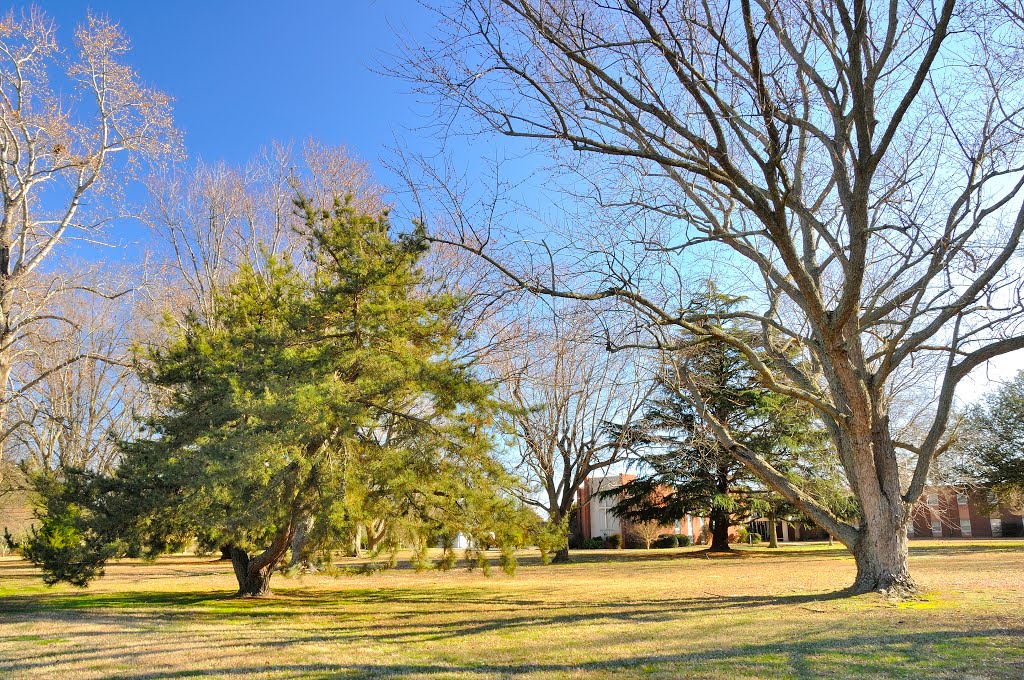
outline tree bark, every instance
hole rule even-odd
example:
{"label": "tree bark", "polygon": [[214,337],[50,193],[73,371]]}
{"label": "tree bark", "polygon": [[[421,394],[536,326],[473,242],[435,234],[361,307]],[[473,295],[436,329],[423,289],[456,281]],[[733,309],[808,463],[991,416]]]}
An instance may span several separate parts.
{"label": "tree bark", "polygon": [[[568,544],[568,534],[566,537],[566,544],[555,551],[552,561],[553,564],[567,564],[571,562]],[[561,522],[569,511],[564,511],[559,506],[552,512],[550,521],[557,523]],[[572,502],[571,497],[565,501],[570,507]]]}
{"label": "tree bark", "polygon": [[907,595],[916,592],[917,586],[910,574],[908,563],[908,547],[907,520],[903,517],[903,513],[897,509],[886,516],[876,517],[865,524],[859,540],[853,549],[857,570],[857,576],[853,588],[855,592],[885,591],[894,595]]}
{"label": "tree bark", "polygon": [[777,533],[777,520],[774,518],[770,518],[769,521],[770,536],[769,539],[769,548],[778,548]]}
{"label": "tree bark", "polygon": [[852,545],[844,541],[854,555],[858,572],[853,588],[854,592],[885,591],[898,596],[908,595],[918,590],[909,572],[907,527],[910,521],[910,505],[901,495],[899,469],[890,432],[888,414],[877,404],[873,404],[869,422],[864,425],[859,417],[853,419],[853,431],[861,436],[852,442],[855,449],[871,451],[871,456],[859,456],[853,468],[857,486],[861,517],[856,539]]}
{"label": "tree bark", "polygon": [[306,552],[306,547],[309,538],[309,534],[313,527],[314,520],[311,517],[300,520],[290,543],[291,552],[290,567],[309,566],[308,554]]}
{"label": "tree bark", "polygon": [[712,540],[710,548],[710,552],[730,552],[728,532],[729,528],[729,515],[727,511],[717,508],[712,510],[710,520],[711,524]]}
{"label": "tree bark", "polygon": [[[731,551],[728,534],[730,522],[730,513],[722,507],[712,507],[710,515],[712,541],[709,550],[713,552],[727,552]],[[724,496],[728,495],[730,488],[730,464],[731,460],[728,453],[719,451],[719,459],[716,472],[716,488],[719,495]]]}
{"label": "tree bark", "polygon": [[228,543],[227,544],[223,544],[220,548],[221,557],[220,558],[221,561],[227,561],[232,560],[232,544]]}
{"label": "tree bark", "polygon": [[375,520],[365,526],[366,534],[367,550],[371,552],[375,551],[381,540],[385,537],[387,526],[385,523],[379,520]]}
{"label": "tree bark", "polygon": [[363,524],[360,522],[356,524],[352,548],[353,557],[358,558],[362,558],[362,546]]}
{"label": "tree bark", "polygon": [[269,547],[262,554],[251,558],[246,550],[233,545],[231,551],[232,563],[239,587],[236,597],[258,597],[270,595],[270,580],[274,570],[287,551],[290,543],[296,532],[290,524],[278,533]]}

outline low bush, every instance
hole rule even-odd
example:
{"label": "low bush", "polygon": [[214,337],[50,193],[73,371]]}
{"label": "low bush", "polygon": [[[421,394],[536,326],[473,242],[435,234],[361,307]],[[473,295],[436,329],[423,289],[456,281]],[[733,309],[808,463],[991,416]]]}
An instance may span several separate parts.
{"label": "low bush", "polygon": [[677,548],[680,544],[680,536],[673,534],[660,537],[655,543],[655,547],[662,548]]}
{"label": "low bush", "polygon": [[622,539],[621,535],[617,534],[609,534],[605,539],[605,543],[608,548],[613,549],[618,549],[622,547]]}
{"label": "low bush", "polygon": [[741,526],[737,529],[735,541],[733,542],[742,544],[748,542],[748,538],[750,534],[749,530],[745,526]]}

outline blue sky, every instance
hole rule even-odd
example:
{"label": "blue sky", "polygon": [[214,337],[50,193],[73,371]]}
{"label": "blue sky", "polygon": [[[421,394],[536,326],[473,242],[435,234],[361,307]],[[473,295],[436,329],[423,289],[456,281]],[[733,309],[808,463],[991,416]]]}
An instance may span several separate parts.
{"label": "blue sky", "polygon": [[175,118],[192,156],[241,164],[270,140],[298,140],[312,135],[332,144],[344,143],[359,156],[375,164],[397,132],[408,139],[408,130],[424,122],[414,100],[405,83],[372,72],[375,64],[397,50],[400,32],[428,33],[434,20],[416,0],[296,0],[286,3],[263,0],[176,0],[167,3],[144,0],[94,0],[87,2],[43,0],[38,3],[61,26],[62,42],[69,47],[72,28],[84,19],[88,8],[119,23],[134,45],[129,59],[144,80],[175,97]]}
{"label": "blue sky", "polygon": [[[376,67],[399,49],[402,35],[425,41],[435,19],[417,0],[294,0],[288,4],[269,0],[90,0],[37,0],[37,4],[59,23],[63,45],[70,47],[73,27],[84,19],[88,10],[106,15],[121,25],[134,45],[129,60],[146,82],[175,97],[175,119],[191,157],[242,164],[271,140],[285,141],[316,137],[330,144],[344,144],[358,156],[372,163],[385,184],[395,185],[379,163],[397,138],[413,150],[433,150],[437,142],[416,128],[425,124],[431,108],[418,104],[407,83],[373,72]],[[1006,379],[1024,365],[1024,358],[1014,354],[977,371],[963,385],[959,393],[969,399],[986,386],[989,378]],[[470,162],[482,146],[470,151],[464,158]]]}

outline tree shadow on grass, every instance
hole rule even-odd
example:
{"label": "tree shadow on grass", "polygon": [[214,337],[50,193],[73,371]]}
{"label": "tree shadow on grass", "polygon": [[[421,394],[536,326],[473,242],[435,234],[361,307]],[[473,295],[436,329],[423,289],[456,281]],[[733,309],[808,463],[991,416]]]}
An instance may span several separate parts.
{"label": "tree shadow on grass", "polygon": [[[741,642],[732,645],[606,659],[554,662],[453,660],[447,655],[444,662],[357,664],[330,662],[232,666],[217,663],[213,658],[201,668],[161,670],[148,660],[149,651],[112,652],[109,657],[133,661],[132,677],[154,680],[182,677],[216,676],[237,678],[263,675],[271,671],[293,677],[315,678],[358,677],[428,677],[457,675],[511,678],[526,675],[558,678],[596,673],[602,676],[627,677],[656,674],[707,677],[747,676],[812,678],[827,677],[930,677],[975,671],[982,663],[988,677],[1017,678],[1021,670],[1020,655],[1024,650],[1024,629],[988,628],[968,632],[949,630],[909,633],[842,636],[792,641],[759,643]],[[6,669],[15,673],[43,669],[47,663],[60,662],[61,654],[47,654],[47,659],[8,663]],[[254,643],[245,643],[254,658],[278,642]],[[288,641],[287,644],[337,639],[324,635]],[[68,650],[67,655],[81,661],[81,651]],[[104,655],[90,655],[89,663],[103,661]]]}
{"label": "tree shadow on grass", "polygon": [[[338,590],[322,588],[286,588],[270,599],[227,600],[220,591],[193,592],[45,593],[11,597],[0,600],[0,621],[33,624],[33,629],[76,638],[71,645],[63,638],[31,640],[20,634],[0,635],[0,643],[34,647],[32,655],[0,662],[0,667],[15,675],[48,670],[63,663],[88,664],[94,668],[131,662],[132,677],[159,678],[210,675],[245,677],[274,670],[299,677],[422,676],[462,675],[512,677],[528,674],[555,677],[592,672],[603,675],[692,674],[703,677],[791,675],[802,678],[858,675],[889,677],[898,661],[908,677],[924,677],[971,669],[959,660],[942,661],[947,647],[977,649],[992,655],[999,651],[977,641],[982,638],[997,641],[996,647],[1019,647],[1009,653],[986,658],[986,672],[996,663],[1001,670],[994,677],[1012,677],[1024,668],[1011,665],[1024,654],[1023,630],[994,629],[858,636],[830,636],[814,639],[757,643],[739,640],[735,645],[695,651],[701,644],[686,641],[686,648],[673,653],[588,660],[601,653],[586,645],[564,663],[462,659],[436,666],[427,663],[368,665],[325,663],[232,667],[229,659],[241,645],[253,659],[286,657],[295,646],[364,645],[368,642],[402,645],[467,640],[503,639],[524,632],[541,641],[545,631],[580,630],[581,640],[588,640],[606,624],[661,624],[677,619],[688,622],[699,637],[702,626],[732,612],[772,621],[773,612],[758,609],[801,607],[837,618],[845,615],[826,603],[848,598],[848,590],[786,595],[715,595],[594,602],[578,602],[471,587],[435,586],[427,587],[390,587]],[[155,654],[184,657],[198,646],[214,654],[207,669],[160,670]],[[137,640],[154,631],[158,642],[123,648],[109,642],[110,630]],[[70,622],[87,633],[67,633],[50,624]],[[778,637],[767,629],[766,639]]]}
{"label": "tree shadow on grass", "polygon": [[[139,592],[60,594],[34,594],[10,597],[0,602],[0,619],[8,623],[55,624],[71,620],[97,628],[148,628],[169,625],[245,625],[268,619],[287,622],[291,617],[301,617],[319,630],[330,632],[326,637],[316,636],[312,641],[374,638],[385,642],[438,641],[493,632],[512,633],[516,631],[621,622],[637,624],[668,621],[687,616],[713,617],[737,609],[749,614],[763,607],[803,606],[847,598],[847,591],[788,595],[749,595],[635,599],[628,602],[578,602],[495,593],[480,589],[459,589],[376,588],[343,590],[294,589],[268,599],[224,600],[219,593]],[[378,613],[388,622],[384,628],[378,628]]]}
{"label": "tree shadow on grass", "polygon": [[[1000,659],[992,657],[994,641],[1005,642],[1019,649],[1024,629],[988,629],[965,633],[961,631],[940,631],[891,635],[874,635],[783,643],[747,644],[689,652],[642,655],[597,661],[550,663],[533,662],[444,664],[302,664],[273,667],[277,671],[295,672],[296,677],[325,679],[343,677],[421,677],[461,675],[512,678],[524,675],[560,678],[594,672],[604,676],[610,673],[615,677],[644,677],[659,673],[693,677],[762,676],[766,677],[791,676],[802,679],[845,677],[931,677],[972,670],[983,660],[990,677],[1015,678],[1023,667],[1012,658]],[[936,648],[967,647],[974,643],[977,652],[952,663],[936,656]],[[227,677],[244,677],[267,672],[267,667],[248,667],[228,670]],[[148,680],[181,677],[179,672],[155,672],[136,676]],[[224,671],[210,670],[208,674],[222,675]],[[987,644],[978,644],[978,638],[986,638]]]}

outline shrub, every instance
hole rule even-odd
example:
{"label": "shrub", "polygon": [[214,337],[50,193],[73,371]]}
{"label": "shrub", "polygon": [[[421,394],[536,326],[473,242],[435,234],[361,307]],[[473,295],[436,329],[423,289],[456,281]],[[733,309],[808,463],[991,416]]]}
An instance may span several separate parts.
{"label": "shrub", "polygon": [[605,539],[605,543],[609,549],[618,549],[622,547],[622,539],[621,535],[617,534],[609,534]]}
{"label": "shrub", "polygon": [[678,535],[678,545],[681,547],[688,547],[693,545],[693,539],[688,535]]}
{"label": "shrub", "polygon": [[750,533],[750,544],[760,544],[763,540],[762,536],[758,533]]}
{"label": "shrub", "polygon": [[744,526],[740,526],[737,530],[736,537],[734,543],[744,543],[748,542],[748,538],[750,534],[749,530]]}
{"label": "shrub", "polygon": [[599,538],[591,538],[582,541],[580,545],[582,549],[598,549],[604,547],[604,542]]}
{"label": "shrub", "polygon": [[655,543],[655,547],[662,548],[676,548],[680,546],[679,535],[671,534],[660,537]]}
{"label": "shrub", "polygon": [[541,560],[544,565],[549,564],[554,553],[567,545],[567,518],[560,523],[544,522],[537,525],[534,529],[534,541],[541,555]]}

